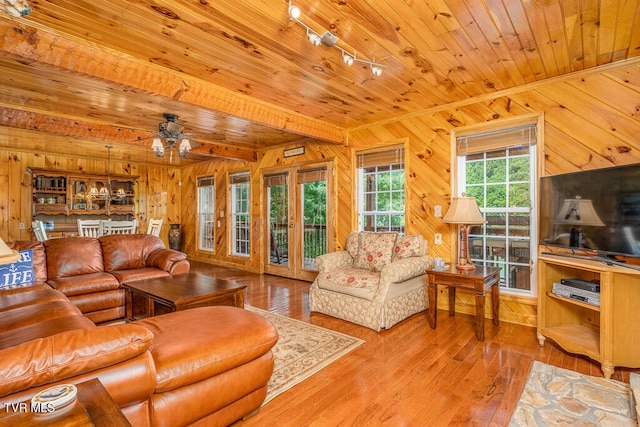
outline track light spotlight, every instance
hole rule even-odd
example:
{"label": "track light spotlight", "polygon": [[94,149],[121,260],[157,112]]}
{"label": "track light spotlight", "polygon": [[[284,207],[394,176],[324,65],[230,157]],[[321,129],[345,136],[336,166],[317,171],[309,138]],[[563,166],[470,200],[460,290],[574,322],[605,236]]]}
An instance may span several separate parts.
{"label": "track light spotlight", "polygon": [[290,20],[297,20],[301,15],[301,11],[299,7],[291,5],[291,3],[290,2],[289,8],[289,12]]}
{"label": "track light spotlight", "polygon": [[382,73],[382,69],[380,66],[374,65],[372,62],[370,65],[370,69],[372,73],[373,74],[377,77],[379,77]]}
{"label": "track light spotlight", "polygon": [[314,33],[310,31],[307,31],[307,35],[310,42],[311,43],[315,46],[319,46],[321,42],[321,37],[317,34]]}
{"label": "track light spotlight", "polygon": [[355,58],[355,55],[351,55],[343,51],[342,54],[342,59],[344,63],[348,66],[352,66],[354,62]]}

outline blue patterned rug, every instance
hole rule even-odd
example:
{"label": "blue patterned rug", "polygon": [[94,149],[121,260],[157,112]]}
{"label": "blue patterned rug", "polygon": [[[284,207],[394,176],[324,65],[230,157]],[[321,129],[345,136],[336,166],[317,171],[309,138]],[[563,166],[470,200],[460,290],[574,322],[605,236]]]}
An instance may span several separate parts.
{"label": "blue patterned rug", "polygon": [[630,404],[630,385],[618,381],[586,375],[535,361],[509,425],[513,427],[528,426],[609,426],[613,427],[636,426],[635,413]]}

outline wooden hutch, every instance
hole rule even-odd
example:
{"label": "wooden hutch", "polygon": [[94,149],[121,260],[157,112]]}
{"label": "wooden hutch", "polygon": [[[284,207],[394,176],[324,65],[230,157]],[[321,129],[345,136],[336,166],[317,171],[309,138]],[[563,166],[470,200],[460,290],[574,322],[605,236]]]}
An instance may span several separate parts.
{"label": "wooden hutch", "polygon": [[105,174],[93,174],[51,169],[28,168],[32,175],[32,212],[34,220],[40,220],[48,224],[47,234],[51,237],[68,237],[77,235],[77,219],[103,219],[112,218],[118,220],[132,220],[135,216],[135,186],[138,176]]}

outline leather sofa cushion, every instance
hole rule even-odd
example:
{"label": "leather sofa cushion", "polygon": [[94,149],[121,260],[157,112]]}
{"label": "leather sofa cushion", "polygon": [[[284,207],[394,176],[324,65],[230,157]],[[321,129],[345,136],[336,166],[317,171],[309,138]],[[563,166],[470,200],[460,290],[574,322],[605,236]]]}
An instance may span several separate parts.
{"label": "leather sofa cushion", "polygon": [[67,277],[101,272],[105,271],[103,262],[102,249],[98,240],[91,237],[78,237],[73,239],[72,245],[68,239],[50,239],[44,242],[47,260],[47,276],[49,280],[63,277]]}
{"label": "leather sofa cushion", "polygon": [[149,329],[155,335],[152,353],[156,368],[156,393],[169,391],[190,384],[198,382],[230,370],[258,358],[268,352],[277,343],[278,335],[276,329],[267,319],[258,314],[234,307],[220,306],[209,306],[174,312],[134,322]]}
{"label": "leather sofa cushion", "polygon": [[69,301],[79,308],[84,314],[124,306],[125,300],[125,296],[124,289],[116,289],[113,290],[70,296]]}
{"label": "leather sofa cushion", "polygon": [[104,291],[112,290],[120,288],[120,284],[114,276],[105,272],[98,272],[76,276],[64,277],[48,280],[49,285],[61,292],[67,296],[81,295]]}
{"label": "leather sofa cushion", "polygon": [[36,288],[30,291],[20,292],[5,295],[4,293],[0,292],[0,312],[24,306],[54,301],[66,301],[67,299],[63,294],[54,290],[47,286],[45,289],[40,288]]}
{"label": "leather sofa cushion", "polygon": [[96,327],[94,323],[84,316],[78,315],[69,316],[52,319],[36,323],[0,333],[0,349],[3,349],[24,343],[35,339],[42,338],[66,331],[81,329],[91,329]]}
{"label": "leather sofa cushion", "polygon": [[[153,394],[151,400],[151,425],[155,427],[192,426],[224,426],[231,425],[244,415],[260,407],[266,396],[266,385],[273,372],[273,355],[270,351],[258,358],[223,373],[169,392]],[[195,396],[207,396],[203,399],[193,398]],[[174,408],[181,408],[177,412]],[[211,393],[212,390],[220,391]]]}
{"label": "leather sofa cushion", "polygon": [[46,282],[47,278],[47,262],[45,248],[42,242],[36,241],[14,241],[7,244],[10,249],[19,250],[17,251],[33,249],[33,258],[34,276],[36,282]]}
{"label": "leather sofa cushion", "polygon": [[0,332],[6,331],[48,320],[67,316],[82,315],[81,311],[74,305],[67,301],[53,301],[34,305],[29,305],[0,312]]}
{"label": "leather sofa cushion", "polygon": [[146,267],[144,268],[140,268],[124,270],[117,270],[111,272],[117,279],[120,283],[124,283],[128,281],[132,281],[148,279],[169,276],[169,273],[165,271],[156,268]]}
{"label": "leather sofa cushion", "polygon": [[128,235],[121,235],[116,234],[99,237],[99,241],[102,247],[102,251],[104,262],[104,270],[110,272],[120,270],[142,268],[147,266],[146,261],[149,255],[156,250],[161,249],[165,249],[164,243],[158,237],[144,234]]}
{"label": "leather sofa cushion", "polygon": [[[0,396],[24,389],[58,381],[115,364],[140,355],[150,349],[154,336],[143,327],[130,324],[123,324],[68,331],[23,343],[0,351]],[[127,375],[125,370],[121,375]]]}

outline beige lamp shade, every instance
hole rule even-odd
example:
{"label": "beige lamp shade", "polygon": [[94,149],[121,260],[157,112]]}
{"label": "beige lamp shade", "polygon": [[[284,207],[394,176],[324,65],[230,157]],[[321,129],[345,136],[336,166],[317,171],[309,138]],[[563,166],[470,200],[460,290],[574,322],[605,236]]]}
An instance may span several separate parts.
{"label": "beige lamp shade", "polygon": [[556,218],[555,223],[558,224],[564,224],[584,226],[606,226],[599,217],[593,206],[592,201],[587,199],[583,199],[578,196],[574,199],[565,199],[561,209]]}
{"label": "beige lamp shade", "polygon": [[20,254],[15,250],[11,250],[0,237],[0,264],[7,264],[15,262],[20,259]]}
{"label": "beige lamp shade", "polygon": [[450,207],[442,221],[446,223],[461,224],[484,224],[486,221],[479,209],[475,197],[467,197],[463,196],[461,197],[454,197]]}

